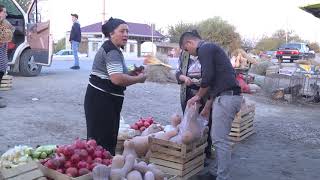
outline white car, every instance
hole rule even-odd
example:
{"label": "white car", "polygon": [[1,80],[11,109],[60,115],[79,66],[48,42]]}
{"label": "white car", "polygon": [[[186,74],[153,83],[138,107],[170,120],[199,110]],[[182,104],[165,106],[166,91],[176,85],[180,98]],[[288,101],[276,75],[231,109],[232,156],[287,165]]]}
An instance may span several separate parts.
{"label": "white car", "polygon": [[[53,59],[56,60],[72,60],[74,59],[73,52],[71,49],[64,49],[57,52],[57,53],[53,55]],[[79,59],[87,57],[87,54],[83,54],[78,52],[78,55]]]}

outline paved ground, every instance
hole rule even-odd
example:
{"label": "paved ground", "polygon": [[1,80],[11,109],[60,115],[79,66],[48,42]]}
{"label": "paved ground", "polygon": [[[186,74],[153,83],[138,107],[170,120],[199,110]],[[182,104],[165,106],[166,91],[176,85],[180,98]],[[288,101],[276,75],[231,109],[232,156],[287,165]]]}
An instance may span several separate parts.
{"label": "paved ground", "polygon": [[[84,96],[92,61],[81,61],[81,70],[73,71],[68,69],[72,61],[56,61],[51,68],[45,68],[41,76],[31,78],[19,77],[14,78],[14,86],[12,90],[0,93],[8,102],[8,107],[0,110],[0,154],[15,145],[24,144],[34,146],[38,144],[60,144],[69,143],[77,137],[86,137],[86,132],[83,105]],[[236,145],[233,156],[232,169],[232,180],[313,180],[320,179],[319,169],[320,165],[320,110],[318,105],[309,107],[270,102],[265,96],[248,95],[247,98],[256,103],[255,134],[248,139]],[[127,91],[122,114],[129,124],[142,116],[153,116],[165,125],[173,112],[180,112],[179,97],[179,86],[174,84],[166,84],[146,83],[129,87]],[[38,101],[33,101],[32,98],[38,98]]]}

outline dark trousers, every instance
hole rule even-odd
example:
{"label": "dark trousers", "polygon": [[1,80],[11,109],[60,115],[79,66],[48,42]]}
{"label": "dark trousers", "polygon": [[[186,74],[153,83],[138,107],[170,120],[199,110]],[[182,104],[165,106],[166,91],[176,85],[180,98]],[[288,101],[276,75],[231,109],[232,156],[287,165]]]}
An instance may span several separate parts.
{"label": "dark trousers", "polygon": [[[205,150],[206,156],[209,158],[211,156],[212,140],[210,135],[211,133],[212,117],[212,110],[211,108],[210,112],[208,124],[209,129],[207,142],[208,144],[208,145]],[[186,91],[186,100],[184,103],[183,101],[181,105],[183,112],[184,113],[186,108],[187,102],[190,99],[194,96],[192,93],[190,88],[187,88]],[[201,112],[205,105],[205,103],[202,99],[201,101],[201,105],[202,104],[199,110],[199,114]]]}
{"label": "dark trousers", "polygon": [[118,129],[119,131],[120,113],[122,108],[123,100],[125,98],[121,97],[115,96],[92,87],[91,85],[88,85],[85,97],[84,106],[86,119],[87,129],[87,139],[95,139],[99,145],[103,146],[106,149],[113,155],[115,155],[115,148],[117,143]]}
{"label": "dark trousers", "polygon": [[0,72],[0,85],[2,80],[2,79],[4,75],[4,72]]}

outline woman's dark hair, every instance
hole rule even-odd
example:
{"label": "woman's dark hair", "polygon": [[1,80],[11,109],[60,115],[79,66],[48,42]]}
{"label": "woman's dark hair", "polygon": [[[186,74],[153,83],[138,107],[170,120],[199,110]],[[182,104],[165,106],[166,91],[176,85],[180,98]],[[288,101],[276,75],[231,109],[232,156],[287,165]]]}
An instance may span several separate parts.
{"label": "woman's dark hair", "polygon": [[198,30],[191,30],[193,31],[188,31],[183,33],[180,38],[179,43],[180,47],[182,47],[182,46],[186,40],[193,39],[202,39],[198,32],[196,31]]}
{"label": "woman's dark hair", "polygon": [[123,24],[127,24],[126,22],[120,19],[113,18],[111,17],[106,23],[102,25],[102,32],[105,36],[110,38],[110,33],[112,33],[119,25]]}
{"label": "woman's dark hair", "polygon": [[0,12],[2,12],[5,7],[4,5],[0,4]]}

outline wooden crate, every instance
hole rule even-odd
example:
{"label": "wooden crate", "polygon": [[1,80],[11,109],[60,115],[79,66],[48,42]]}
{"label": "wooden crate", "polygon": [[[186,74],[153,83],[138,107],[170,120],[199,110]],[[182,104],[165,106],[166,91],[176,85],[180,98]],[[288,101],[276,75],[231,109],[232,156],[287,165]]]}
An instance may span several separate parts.
{"label": "wooden crate", "polygon": [[12,76],[6,75],[5,75],[1,81],[0,88],[0,90],[10,90],[12,87]]}
{"label": "wooden crate", "polygon": [[253,134],[255,132],[254,129],[253,123],[254,123],[255,110],[255,106],[253,105],[249,106],[248,107],[248,108],[239,112],[236,116],[232,124],[231,133],[230,131],[229,136],[230,140],[238,142],[239,141],[241,141],[246,138]]}
{"label": "wooden crate", "polygon": [[[50,169],[46,167],[41,164],[39,164],[39,166],[44,175],[49,178],[56,180],[92,180],[93,178],[92,173],[87,174],[79,177],[74,178],[66,175],[54,170]],[[24,180],[26,180],[25,178]]]}
{"label": "wooden crate", "polygon": [[205,156],[204,152],[207,145],[207,136],[206,136],[197,142],[189,145],[181,144],[174,143],[169,141],[157,139],[149,136],[149,142],[151,150],[151,154],[149,162],[154,164],[161,170],[166,173],[170,175],[175,176],[175,179],[179,179],[184,180],[189,178],[201,171],[204,167],[204,162]]}
{"label": "wooden crate", "polygon": [[116,149],[115,150],[115,154],[122,154],[124,148],[123,144],[124,146],[124,141],[126,140],[122,139],[118,139],[117,142]]}
{"label": "wooden crate", "polygon": [[15,167],[17,168],[7,169],[1,169],[0,172],[0,179],[3,180],[44,180],[46,179],[42,171],[40,170],[37,162],[31,162],[26,164]]}

